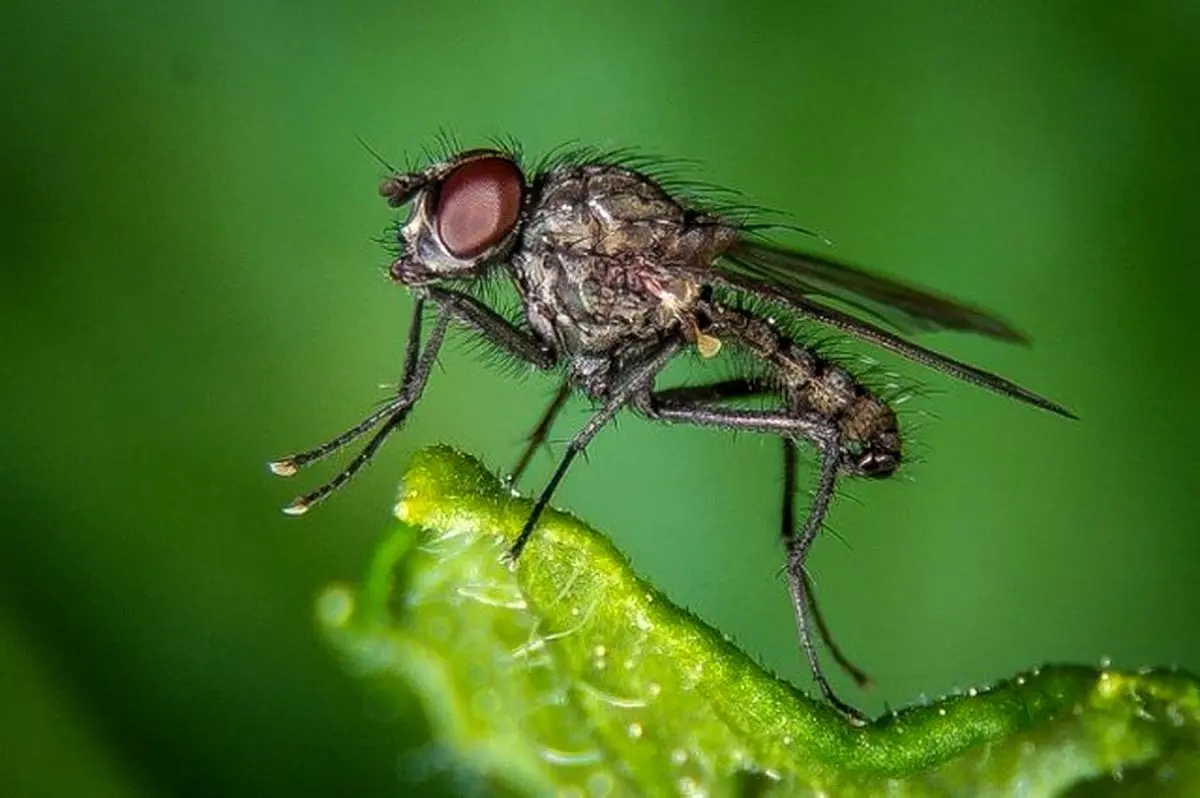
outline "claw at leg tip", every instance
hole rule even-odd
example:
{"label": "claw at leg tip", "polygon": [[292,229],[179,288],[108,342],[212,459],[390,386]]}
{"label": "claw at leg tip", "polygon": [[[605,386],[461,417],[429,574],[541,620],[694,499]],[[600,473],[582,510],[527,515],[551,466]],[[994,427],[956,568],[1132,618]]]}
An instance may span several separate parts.
{"label": "claw at leg tip", "polygon": [[278,476],[287,477],[294,475],[298,470],[296,464],[290,459],[281,460],[270,462],[268,465],[271,472]]}
{"label": "claw at leg tip", "polygon": [[850,725],[860,728],[866,727],[870,724],[871,720],[858,711],[848,707],[838,707],[841,713]]}
{"label": "claw at leg tip", "polygon": [[282,509],[283,513],[290,516],[299,516],[305,514],[310,506],[301,499],[297,499],[287,506]]}

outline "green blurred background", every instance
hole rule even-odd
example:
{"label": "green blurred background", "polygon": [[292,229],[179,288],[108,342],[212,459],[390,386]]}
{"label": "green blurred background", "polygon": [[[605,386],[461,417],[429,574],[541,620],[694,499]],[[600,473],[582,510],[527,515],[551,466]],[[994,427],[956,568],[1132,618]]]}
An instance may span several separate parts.
{"label": "green blurred background", "polygon": [[[451,347],[409,426],[351,489],[300,522],[277,508],[328,470],[281,482],[266,473],[265,460],[316,443],[360,417],[397,373],[410,299],[379,276],[387,255],[374,240],[394,217],[374,193],[380,170],[355,139],[358,135],[395,160],[419,153],[443,127],[471,145],[511,132],[534,154],[570,139],[698,159],[705,180],[738,188],[838,242],[837,254],[996,308],[1034,335],[1032,351],[946,334],[924,342],[1009,376],[1077,410],[1076,424],[887,359],[927,390],[903,414],[918,461],[892,482],[846,485],[818,549],[812,566],[840,642],[878,678],[871,695],[845,691],[872,711],[986,682],[1043,661],[1200,666],[1200,493],[1196,486],[1200,171],[1200,13],[1194,3],[859,2],[520,3],[126,3],[8,3],[0,16],[3,430],[0,439],[0,795],[404,795],[404,752],[424,739],[419,719],[389,712],[343,675],[313,631],[311,599],[327,581],[354,579],[384,528],[402,465],[414,448],[444,440],[506,468],[554,387],[552,377],[513,381],[460,346]],[[600,437],[556,499],[610,534],[645,576],[801,686],[810,684],[797,652],[775,536],[779,455],[775,440],[654,426],[629,417]],[[576,402],[557,431],[561,439],[584,415]],[[549,474],[550,456],[540,455],[529,485]]]}

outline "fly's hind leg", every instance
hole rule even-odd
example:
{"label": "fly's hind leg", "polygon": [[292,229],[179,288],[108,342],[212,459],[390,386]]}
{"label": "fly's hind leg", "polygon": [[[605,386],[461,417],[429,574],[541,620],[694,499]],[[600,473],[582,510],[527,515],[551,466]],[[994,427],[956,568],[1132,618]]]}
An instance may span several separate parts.
{"label": "fly's hind leg", "polygon": [[855,725],[864,725],[868,721],[863,714],[837,696],[822,670],[812,632],[813,625],[821,627],[804,567],[809,550],[826,517],[836,484],[841,450],[841,436],[835,422],[818,413],[799,410],[755,410],[727,407],[704,401],[680,401],[668,392],[646,394],[636,402],[637,406],[653,418],[667,422],[780,435],[792,441],[803,438],[813,443],[822,456],[820,476],[809,512],[799,533],[786,536],[787,557],[785,570],[794,610],[799,640],[815,680],[824,698]]}
{"label": "fly's hind leg", "polygon": [[[814,587],[806,569],[802,569],[802,575],[813,621],[832,658],[854,681],[858,687],[866,689],[873,685],[872,678],[848,658],[834,640],[818,604]],[[795,441],[788,438],[782,438],[784,461],[784,487],[781,518],[781,537],[790,548],[790,541],[795,537],[795,502],[797,453]]]}
{"label": "fly's hind leg", "polygon": [[[651,399],[659,406],[683,406],[765,396],[771,392],[771,386],[761,380],[737,378],[708,384],[676,387],[655,392]],[[847,673],[860,688],[869,688],[873,682],[870,676],[850,660],[836,643],[821,611],[811,579],[805,569],[803,575],[809,610],[817,630],[835,662]],[[783,488],[781,520],[781,539],[786,543],[795,537],[795,497],[797,473],[797,450],[795,440],[783,436],[782,441],[784,459]]]}
{"label": "fly's hind leg", "polygon": [[[825,519],[835,489],[840,455],[837,433],[831,423],[828,437],[821,453],[822,458],[820,476],[807,517],[799,532],[786,538],[787,554],[786,570],[788,583],[794,606],[799,636],[815,679],[825,698],[855,725],[865,725],[867,719],[857,710],[840,699],[833,690],[821,669],[809,626],[808,609],[816,606],[805,568],[808,553]],[[814,611],[814,620],[819,627],[823,625]]]}

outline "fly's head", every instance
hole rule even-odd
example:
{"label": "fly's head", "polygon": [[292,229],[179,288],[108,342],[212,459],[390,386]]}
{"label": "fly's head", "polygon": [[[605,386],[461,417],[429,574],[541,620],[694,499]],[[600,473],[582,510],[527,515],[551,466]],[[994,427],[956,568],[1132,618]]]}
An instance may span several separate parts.
{"label": "fly's head", "polygon": [[481,275],[492,265],[506,258],[517,242],[526,190],[524,175],[512,155],[496,150],[469,150],[419,172],[396,174],[383,181],[378,192],[394,207],[412,204],[411,215],[400,231],[401,253],[390,267],[390,277],[400,283],[414,287],[443,279],[468,278]]}

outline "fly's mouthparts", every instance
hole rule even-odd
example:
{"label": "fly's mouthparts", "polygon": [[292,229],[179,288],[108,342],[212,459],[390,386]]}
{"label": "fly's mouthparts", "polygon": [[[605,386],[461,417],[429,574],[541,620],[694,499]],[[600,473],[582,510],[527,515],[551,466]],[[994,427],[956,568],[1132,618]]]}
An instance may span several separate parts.
{"label": "fly's mouthparts", "polygon": [[417,285],[428,277],[427,270],[423,269],[407,252],[403,252],[389,265],[388,274],[393,281],[412,286]]}

